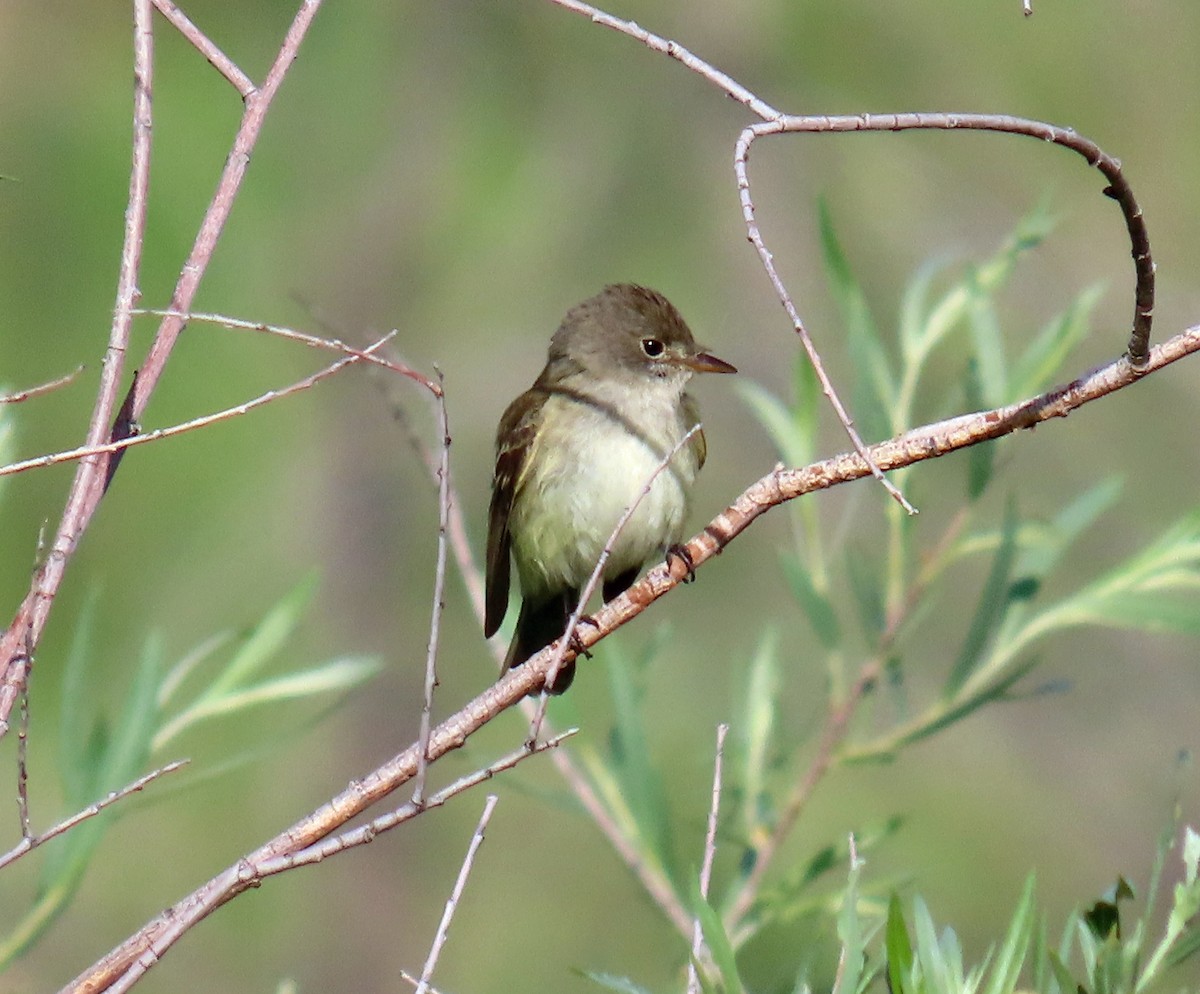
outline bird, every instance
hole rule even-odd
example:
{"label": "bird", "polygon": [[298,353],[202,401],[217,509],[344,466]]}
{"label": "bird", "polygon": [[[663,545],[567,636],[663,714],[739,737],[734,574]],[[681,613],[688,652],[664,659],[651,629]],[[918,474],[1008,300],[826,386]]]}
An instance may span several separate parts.
{"label": "bird", "polygon": [[[485,638],[494,636],[507,613],[512,565],[520,582],[521,606],[502,671],[516,667],[563,634],[580,596],[619,520],[678,446],[614,542],[601,579],[605,603],[626,590],[651,558],[671,553],[681,537],[692,485],[708,454],[696,403],[685,389],[694,373],[735,373],[737,368],[697,345],[680,312],[659,292],[637,284],[613,284],[568,310],[550,341],[546,365],[531,387],[506,407],[498,426],[486,550]],[[561,695],[574,678],[574,660],[562,664],[548,692]]]}

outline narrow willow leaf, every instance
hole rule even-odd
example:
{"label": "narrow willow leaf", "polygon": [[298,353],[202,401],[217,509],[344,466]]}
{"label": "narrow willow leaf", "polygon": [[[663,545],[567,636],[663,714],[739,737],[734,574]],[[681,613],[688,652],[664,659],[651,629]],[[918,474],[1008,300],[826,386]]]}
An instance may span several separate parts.
{"label": "narrow willow leaf", "polygon": [[206,693],[219,697],[238,687],[260,670],[278,653],[301,621],[319,583],[319,576],[314,571],[273,606],[245,640],[225,668],[210,685]]}
{"label": "narrow willow leaf", "polygon": [[847,577],[858,609],[866,643],[874,645],[884,628],[885,613],[882,580],[878,573],[878,563],[851,547],[846,550]]}
{"label": "narrow willow leaf", "polygon": [[926,989],[933,994],[949,994],[953,989],[950,985],[950,972],[944,956],[942,945],[938,941],[935,925],[924,901],[918,895],[913,902],[913,911],[915,942],[915,958]]}
{"label": "narrow willow leaf", "polygon": [[819,206],[819,220],[823,258],[829,283],[847,329],[847,343],[857,376],[853,398],[853,415],[863,437],[869,440],[885,438],[893,433],[890,413],[895,403],[895,385],[899,378],[892,368],[861,288],[852,273],[847,259],[837,239],[827,205],[823,201]]}
{"label": "narrow willow leaf", "polygon": [[594,983],[608,990],[618,992],[618,994],[651,994],[650,990],[635,983],[630,979],[606,973],[592,971],[574,970],[577,975]]}
{"label": "narrow willow leaf", "polygon": [[1123,488],[1123,480],[1117,476],[1110,476],[1074,499],[1056,515],[1049,528],[1045,530],[1046,540],[1038,542],[1023,542],[1023,549],[1017,569],[1018,574],[1045,578],[1078,538],[1118,501]]}
{"label": "narrow willow leaf", "polygon": [[1053,973],[1054,979],[1058,986],[1059,994],[1087,994],[1086,988],[1077,982],[1065,964],[1061,955],[1054,951],[1048,951],[1048,957]]}
{"label": "narrow willow leaf", "polygon": [[808,356],[802,349],[797,354],[793,379],[795,396],[794,405],[794,417],[799,438],[807,447],[810,453],[805,462],[811,461],[815,456],[819,423],[819,415],[824,399],[815,370]]}
{"label": "narrow willow leaf", "polygon": [[979,387],[977,406],[973,401],[970,409],[1001,407],[1007,398],[1007,372],[1000,323],[990,296],[973,281],[969,286],[968,316],[973,349],[972,362]]}
{"label": "narrow willow leaf", "polygon": [[1033,396],[1042,391],[1058,377],[1067,357],[1086,336],[1090,326],[1090,315],[1102,295],[1102,287],[1094,286],[1081,293],[1064,313],[1048,324],[1031,343],[1015,364],[1006,401],[1014,402]]}
{"label": "narrow willow leaf", "polygon": [[693,910],[701,925],[703,938],[721,979],[725,994],[744,994],[744,987],[738,971],[735,952],[720,917],[700,892],[698,876],[692,879],[692,900]]}
{"label": "narrow willow leaf", "polygon": [[63,669],[60,707],[59,736],[60,769],[65,803],[72,810],[81,809],[96,799],[98,759],[93,741],[95,724],[95,697],[89,688],[87,676],[90,662],[90,651],[94,645],[94,627],[99,594],[94,588],[88,591],[75,622],[73,636]]}
{"label": "narrow willow leaf", "polygon": [[846,888],[843,892],[841,905],[837,920],[837,932],[841,947],[838,976],[831,994],[858,994],[866,965],[866,948],[868,936],[859,915],[859,884],[864,863],[860,860],[855,860],[850,863]]}
{"label": "narrow willow leaf", "polygon": [[995,957],[985,994],[1012,994],[1016,987],[1019,975],[1026,958],[1036,925],[1036,917],[1034,903],[1035,879],[1032,873],[1027,879],[1021,898],[1011,920],[1006,936]]}
{"label": "narrow willow leaf", "polygon": [[905,344],[904,357],[909,368],[919,369],[933,350],[966,318],[973,300],[981,293],[991,293],[1004,284],[1011,275],[1020,256],[1031,250],[1043,240],[1051,225],[1049,215],[1041,208],[1036,208],[1019,223],[1013,234],[1006,240],[992,257],[972,269],[961,279],[953,283],[931,309],[919,328]]}
{"label": "narrow willow leaf", "polygon": [[746,687],[742,721],[736,727],[742,742],[742,817],[745,836],[749,846],[771,829],[764,819],[768,817],[771,803],[767,782],[768,765],[771,757],[779,699],[778,632],[770,628],[763,636],[751,665]]}
{"label": "narrow willow leaf", "polygon": [[[973,502],[979,499],[986,490],[992,478],[996,451],[996,447],[991,441],[970,446],[967,452],[967,495],[969,500]],[[994,406],[985,399],[977,362],[973,360],[968,363],[964,384],[967,409],[974,410]]]}
{"label": "narrow willow leaf", "polygon": [[817,638],[826,649],[833,650],[842,645],[842,636],[835,609],[828,597],[814,587],[811,576],[802,561],[794,554],[786,552],[780,555],[781,566],[790,588],[803,610]]}
{"label": "narrow willow leaf", "polygon": [[1010,602],[1009,594],[1012,567],[1016,552],[1016,538],[1019,521],[1013,501],[1009,500],[1001,528],[1000,541],[964,643],[944,687],[943,696],[949,700],[961,689],[982,659],[988,642],[1001,621]]}
{"label": "narrow willow leaf", "polygon": [[899,329],[899,338],[902,356],[909,357],[914,355],[928,318],[930,292],[934,278],[946,269],[948,263],[946,259],[934,258],[922,263],[905,289],[900,310]]}
{"label": "narrow willow leaf", "polygon": [[[660,772],[652,762],[646,728],[643,690],[626,655],[608,650],[605,668],[608,675],[616,722],[610,737],[611,770],[620,786],[620,793],[636,826],[636,835],[652,855],[654,861],[676,879],[673,873],[674,855],[671,822],[666,803],[666,790]],[[642,661],[644,666],[658,650],[657,645],[651,645]]]}
{"label": "narrow willow leaf", "polygon": [[377,657],[342,657],[310,669],[297,671],[231,691],[219,697],[207,695],[163,725],[153,739],[153,749],[158,752],[189,728],[205,720],[230,716],[255,707],[317,697],[346,691],[376,675],[382,668],[382,661]]}
{"label": "narrow willow leaf", "polygon": [[913,960],[913,952],[898,895],[893,893],[889,902],[885,936],[889,994],[917,994],[911,984]]}
{"label": "narrow willow leaf", "polygon": [[791,467],[803,467],[813,461],[814,438],[804,430],[792,411],[781,401],[764,388],[751,381],[745,381],[736,385],[739,394],[760,423],[766,430],[784,462]]}

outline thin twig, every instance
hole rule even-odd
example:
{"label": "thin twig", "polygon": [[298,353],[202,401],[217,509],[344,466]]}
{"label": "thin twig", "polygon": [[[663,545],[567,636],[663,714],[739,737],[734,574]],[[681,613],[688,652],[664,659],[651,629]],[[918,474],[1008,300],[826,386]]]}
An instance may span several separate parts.
{"label": "thin twig", "polygon": [[698,57],[677,42],[649,32],[634,22],[615,17],[589,4],[570,0],[550,0],[556,5],[589,18],[592,22],[609,28],[636,39],[650,49],[670,57],[717,86],[733,99],[742,104],[763,119],[773,119],[783,115],[756,95],[729,76]]}
{"label": "thin twig", "polygon": [[170,0],[153,0],[155,6],[160,12],[206,59],[239,93],[244,98],[248,97],[257,89],[252,80],[227,56]]}
{"label": "thin twig", "polygon": [[[717,727],[717,733],[711,801],[705,838],[703,856],[699,879],[700,897],[707,901],[716,847],[716,840],[722,785],[722,776],[724,743],[730,726],[721,722]],[[694,923],[692,947],[688,971],[688,994],[699,994],[701,987],[699,975],[696,965],[700,958],[703,947],[703,932],[700,918],[697,916]]]}
{"label": "thin twig", "polygon": [[[750,144],[757,133],[754,126],[746,128],[739,137],[735,150],[735,169],[738,192],[749,240],[755,249],[774,289],[811,364],[822,392],[835,411],[856,452],[866,457],[866,447],[824,367],[823,361],[774,263],[773,253],[769,250],[761,234],[751,193],[747,169],[747,158]],[[871,473],[909,515],[917,513],[915,508],[885,476],[879,466],[871,465]]]}
{"label": "thin twig", "polygon": [[120,439],[116,441],[36,457],[0,467],[0,477],[78,459],[87,458],[98,453],[114,452],[171,437],[244,415],[257,408],[310,388],[348,366],[371,357],[371,353],[389,341],[397,332],[392,331],[360,353],[352,352],[328,366],[283,388],[269,391],[241,404],[171,426]]}
{"label": "thin twig", "polygon": [[19,824],[22,840],[28,840],[31,836],[28,791],[27,749],[28,743],[29,711],[29,689],[27,681],[25,691],[21,696],[17,748],[17,800]]}
{"label": "thin twig", "polygon": [[441,951],[446,941],[450,924],[464,889],[477,852],[484,839],[484,833],[498,799],[496,795],[490,793],[487,797],[482,814],[463,861],[452,892],[447,902],[427,958],[415,994],[427,994],[431,978]]}
{"label": "thin twig", "polygon": [[[420,979],[410,974],[402,969],[400,973],[401,978],[415,988],[420,983]],[[439,989],[431,985],[427,985],[426,990],[427,994],[440,994]]]}
{"label": "thin twig", "polygon": [[581,593],[577,604],[569,619],[562,637],[558,639],[540,698],[537,712],[529,731],[529,742],[536,741],[544,718],[548,700],[547,688],[551,687],[565,658],[588,602],[600,582],[601,577],[617,541],[641,503],[649,494],[658,478],[668,467],[678,453],[703,427],[698,421],[667,453],[651,473],[641,490],[619,519],[600,553],[595,566]]}
{"label": "thin twig", "polygon": [[550,751],[552,755],[563,755],[557,746],[578,732],[578,728],[571,728],[539,743],[532,748],[523,746],[505,755],[488,766],[461,777],[427,798],[419,805],[410,800],[392,811],[378,817],[365,824],[286,855],[265,860],[256,866],[258,874],[262,878],[300,866],[320,862],[347,849],[369,843],[381,834],[427,811],[441,806],[454,797],[510,769],[531,756]]}
{"label": "thin twig", "polygon": [[36,836],[25,836],[20,844],[0,856],[0,870],[44,843],[62,834],[82,822],[93,817],[106,808],[128,796],[143,789],[149,784],[160,777],[176,771],[189,763],[187,759],[172,762],[149,773],[118,790],[111,792],[107,796]]}
{"label": "thin twig", "polygon": [[0,395],[0,405],[19,403],[48,393],[72,383],[85,369],[85,365],[80,365],[72,372],[42,384],[6,395]]}
{"label": "thin twig", "polygon": [[246,330],[266,333],[315,348],[339,352],[367,360],[373,365],[397,373],[415,381],[436,397],[441,395],[441,385],[407,365],[386,357],[366,352],[348,344],[340,339],[319,337],[284,326],[235,318],[227,315],[204,312],[184,312],[156,309],[136,309],[133,313],[137,315],[180,318],[190,323],[195,322],[211,323],[234,330]]}
{"label": "thin twig", "polygon": [[436,669],[437,654],[440,643],[441,621],[445,606],[445,586],[448,522],[450,514],[449,460],[451,440],[444,391],[437,393],[438,425],[441,434],[440,461],[436,471],[439,485],[438,496],[439,512],[434,591],[427,650],[423,702],[420,723],[420,758],[412,800],[419,805],[423,802],[428,763],[428,748],[431,728],[434,692],[438,683]]}

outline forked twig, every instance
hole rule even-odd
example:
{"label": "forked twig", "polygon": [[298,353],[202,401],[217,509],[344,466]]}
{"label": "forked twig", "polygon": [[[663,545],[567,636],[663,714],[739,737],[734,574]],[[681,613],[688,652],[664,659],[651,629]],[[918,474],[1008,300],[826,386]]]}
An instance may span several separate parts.
{"label": "forked twig", "polygon": [[449,926],[463,892],[476,855],[484,839],[484,833],[498,799],[496,795],[488,794],[482,814],[463,861],[453,889],[445,908],[416,988],[416,994],[427,994],[429,983],[448,934]]}
{"label": "forked twig", "polygon": [[283,388],[268,391],[244,403],[168,427],[129,436],[114,441],[36,457],[0,467],[0,477],[74,460],[85,459],[95,455],[119,452],[134,446],[146,444],[178,435],[246,414],[257,408],[308,389],[352,364],[369,359],[374,351],[386,344],[397,332],[392,331],[360,353],[353,350],[343,358]]}
{"label": "forked twig", "polygon": [[85,367],[81,364],[73,371],[65,375],[41,384],[5,395],[0,395],[0,405],[7,404],[16,404],[48,393],[70,384],[82,373]]}
{"label": "forked twig", "polygon": [[148,773],[122,788],[112,792],[102,799],[37,835],[26,835],[19,844],[0,856],[0,870],[39,846],[71,829],[76,825],[99,814],[104,809],[132,794],[140,791],[156,779],[176,771],[186,765],[188,760],[175,761]]}

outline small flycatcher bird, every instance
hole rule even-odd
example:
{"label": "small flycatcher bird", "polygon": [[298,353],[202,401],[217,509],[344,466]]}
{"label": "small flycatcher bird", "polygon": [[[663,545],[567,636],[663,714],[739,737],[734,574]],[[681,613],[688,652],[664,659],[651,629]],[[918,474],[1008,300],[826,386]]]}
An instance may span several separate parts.
{"label": "small flycatcher bird", "polygon": [[[496,633],[507,611],[511,557],[519,576],[522,604],[504,670],[519,665],[560,636],[618,521],[672,450],[699,421],[697,404],[684,390],[693,373],[735,373],[736,368],[699,347],[677,309],[659,293],[633,284],[612,285],[569,310],[550,342],[547,364],[531,388],[511,403],[499,421],[487,543],[485,637]],[[672,457],[617,538],[602,575],[605,602],[629,588],[645,563],[679,542],[688,508],[690,488],[707,455],[703,432],[698,430]],[[563,693],[573,680],[574,662],[561,666],[550,692]]]}

